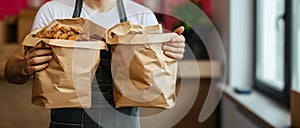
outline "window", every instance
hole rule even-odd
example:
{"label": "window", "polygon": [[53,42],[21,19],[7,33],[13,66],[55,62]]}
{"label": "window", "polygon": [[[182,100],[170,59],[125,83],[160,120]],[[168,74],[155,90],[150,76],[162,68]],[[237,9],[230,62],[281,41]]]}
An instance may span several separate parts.
{"label": "window", "polygon": [[292,42],[293,50],[292,48],[293,53],[292,58],[293,64],[292,68],[295,70],[292,70],[292,86],[293,90],[300,92],[300,12],[300,0],[293,0],[292,6],[292,16],[293,20],[292,27]]}
{"label": "window", "polygon": [[254,64],[255,69],[254,78],[255,88],[277,99],[282,102],[287,104],[289,103],[290,77],[289,68],[291,65],[290,60],[289,35],[289,27],[288,22],[287,15],[289,11],[287,7],[289,6],[288,0],[256,0],[255,3],[255,39],[255,60]]}

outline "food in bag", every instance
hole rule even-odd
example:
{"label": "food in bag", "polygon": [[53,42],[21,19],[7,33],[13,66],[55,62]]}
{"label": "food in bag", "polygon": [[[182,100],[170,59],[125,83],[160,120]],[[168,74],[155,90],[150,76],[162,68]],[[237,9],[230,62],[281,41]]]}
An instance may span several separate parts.
{"label": "food in bag", "polygon": [[[80,18],[76,18],[72,19],[63,19],[55,20],[45,27],[36,29],[24,38],[23,44],[26,48],[26,50],[31,50],[37,48],[45,48],[43,47],[51,48],[53,52],[53,60],[49,63],[49,67],[46,69],[35,73],[33,78],[32,97],[32,103],[45,108],[66,108],[70,107],[87,108],[91,106],[91,83],[100,60],[100,49],[106,49],[106,42],[101,41],[101,37],[104,37],[105,29],[86,19]],[[89,40],[80,38],[83,34],[86,35],[94,35],[89,37]],[[69,36],[67,37],[55,37],[58,31],[62,31],[59,36]]]}
{"label": "food in bag", "polygon": [[41,38],[56,39],[74,40],[75,41],[89,41],[90,39],[89,35],[82,30],[78,28],[62,26],[61,27],[59,23],[57,23],[49,29],[45,28],[43,29],[39,32],[33,35],[33,37]]}

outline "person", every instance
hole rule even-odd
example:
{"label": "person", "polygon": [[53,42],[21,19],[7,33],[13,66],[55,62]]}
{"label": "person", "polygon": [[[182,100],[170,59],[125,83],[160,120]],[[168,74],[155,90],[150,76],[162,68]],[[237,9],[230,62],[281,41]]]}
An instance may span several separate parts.
{"label": "person", "polygon": [[[119,118],[115,111],[111,111],[102,105],[103,98],[92,104],[93,105],[90,112],[81,108],[69,108],[51,109],[51,119],[49,127],[58,128],[80,128],[84,127],[88,128],[99,127],[117,127],[130,128],[139,127],[139,122],[138,118],[129,119],[125,118]],[[49,63],[53,58],[51,49],[47,48],[40,48],[29,52],[25,52],[23,47],[21,46],[11,58],[8,61],[5,68],[5,76],[7,81],[11,83],[20,84],[26,83],[31,76],[36,72],[42,71],[48,67]],[[109,28],[120,22],[118,14],[117,1],[115,0],[84,0],[80,17],[86,18],[103,27]],[[75,6],[75,0],[53,0],[44,4],[39,10],[35,17],[32,29],[44,27],[52,21],[56,19],[64,19],[72,17]],[[112,87],[112,80],[110,71],[110,52],[104,51],[101,50],[101,60],[95,76],[96,82],[93,82],[93,87],[99,87],[104,98],[113,107]],[[149,9],[131,0],[123,0],[128,22],[129,20],[134,24],[138,24],[146,26],[159,24],[153,12]],[[169,41],[163,43],[162,48],[166,56],[178,60],[182,60],[185,46],[185,38],[180,34],[184,31],[184,27],[179,27],[174,32],[178,33],[177,37],[173,38]],[[120,112],[130,116],[139,117],[137,107],[126,107],[124,108],[116,109]],[[93,98],[98,99],[94,95]]]}

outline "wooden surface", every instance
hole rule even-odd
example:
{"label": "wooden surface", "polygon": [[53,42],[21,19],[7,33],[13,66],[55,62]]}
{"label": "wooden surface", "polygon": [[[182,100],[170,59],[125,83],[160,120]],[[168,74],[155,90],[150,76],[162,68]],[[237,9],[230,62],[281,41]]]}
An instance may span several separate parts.
{"label": "wooden surface", "polygon": [[7,35],[6,31],[7,32],[6,24],[4,20],[0,20],[0,45],[4,44],[6,41]]}
{"label": "wooden surface", "polygon": [[251,114],[259,121],[267,127],[285,128],[291,126],[291,122],[290,113],[288,109],[284,106],[283,106],[272,99],[254,90],[253,90],[251,94],[248,95],[244,94],[238,94],[234,92],[232,88],[228,87],[226,87],[224,91],[225,96],[227,96],[236,103],[242,108],[246,111]]}
{"label": "wooden surface", "polygon": [[49,110],[38,107],[31,104],[31,81],[30,81],[23,85],[15,85],[7,83],[3,78],[1,79],[0,80],[0,99],[1,103],[0,106],[0,128],[47,128],[49,124]]}
{"label": "wooden surface", "polygon": [[[204,103],[209,90],[210,84],[210,79],[203,79],[202,79],[200,84],[199,82],[199,88],[197,97],[195,102],[191,109],[187,114],[179,123],[174,126],[174,128],[216,128],[218,121],[217,123],[216,116],[216,112],[213,112],[208,119],[201,123],[198,120],[200,113]],[[179,87],[180,90],[180,86],[193,86],[193,84],[189,84],[189,83],[193,83],[191,79],[182,80],[184,81],[182,82],[187,84],[183,85],[178,85]]]}
{"label": "wooden surface", "polygon": [[291,114],[292,126],[296,128],[300,128],[300,101],[299,103],[300,99],[300,93],[296,91],[292,90],[291,93]]}
{"label": "wooden surface", "polygon": [[222,72],[222,66],[221,62],[217,61],[201,60],[181,60],[183,61],[179,61],[179,68],[178,77],[181,78],[204,78],[215,78],[221,76]]}

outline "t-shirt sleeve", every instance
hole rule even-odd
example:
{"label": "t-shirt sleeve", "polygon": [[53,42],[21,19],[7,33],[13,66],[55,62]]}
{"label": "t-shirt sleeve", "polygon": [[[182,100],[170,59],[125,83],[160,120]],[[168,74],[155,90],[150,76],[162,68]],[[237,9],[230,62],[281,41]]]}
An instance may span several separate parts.
{"label": "t-shirt sleeve", "polygon": [[32,26],[31,31],[37,28],[45,27],[47,25],[54,19],[50,9],[49,6],[50,2],[46,3],[38,10],[38,11],[36,15]]}
{"label": "t-shirt sleeve", "polygon": [[128,18],[128,20],[132,22],[134,24],[139,24],[144,26],[148,26],[157,25],[158,23],[158,22],[154,13],[148,8],[142,5],[130,0],[122,0],[124,1],[126,14]]}
{"label": "t-shirt sleeve", "polygon": [[144,12],[146,13],[144,19],[143,17],[144,21],[143,21],[145,26],[148,26],[157,25],[158,23],[157,19],[153,12]]}

